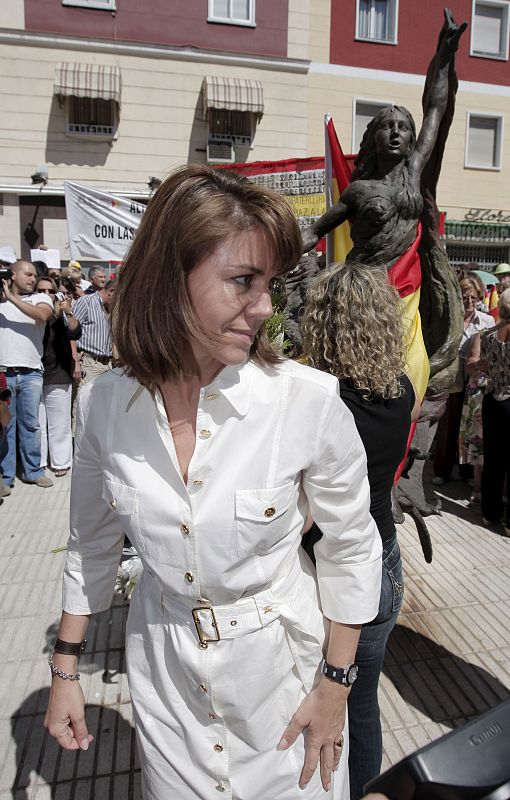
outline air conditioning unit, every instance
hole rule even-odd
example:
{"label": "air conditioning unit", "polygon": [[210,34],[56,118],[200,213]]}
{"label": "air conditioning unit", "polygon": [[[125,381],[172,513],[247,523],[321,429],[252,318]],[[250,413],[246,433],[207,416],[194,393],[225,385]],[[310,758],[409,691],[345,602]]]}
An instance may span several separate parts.
{"label": "air conditioning unit", "polygon": [[234,163],[235,159],[234,144],[232,138],[227,139],[210,139],[207,146],[207,163]]}

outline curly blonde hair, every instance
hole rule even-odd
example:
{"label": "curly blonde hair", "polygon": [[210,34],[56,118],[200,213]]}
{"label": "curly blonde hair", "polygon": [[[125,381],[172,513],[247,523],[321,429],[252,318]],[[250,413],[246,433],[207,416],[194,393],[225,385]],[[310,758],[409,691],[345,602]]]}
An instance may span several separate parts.
{"label": "curly blonde hair", "polygon": [[387,399],[399,397],[403,391],[399,380],[405,366],[405,351],[402,312],[403,308],[396,290],[389,283],[386,270],[380,266],[351,263],[335,264],[320,277],[309,293],[301,323],[304,353],[312,366],[349,381],[368,399],[377,396]]}

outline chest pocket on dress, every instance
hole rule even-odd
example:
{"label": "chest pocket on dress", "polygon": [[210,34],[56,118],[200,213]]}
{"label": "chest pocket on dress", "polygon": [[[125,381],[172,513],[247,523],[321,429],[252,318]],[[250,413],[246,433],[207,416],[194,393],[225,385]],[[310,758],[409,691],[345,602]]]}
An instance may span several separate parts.
{"label": "chest pocket on dress", "polygon": [[104,478],[103,483],[102,499],[107,503],[111,510],[117,514],[121,525],[138,552],[144,552],[145,547],[140,532],[140,526],[138,500],[138,491],[132,487]]}
{"label": "chest pocket on dress", "polygon": [[287,534],[289,527],[289,509],[295,504],[298,494],[298,488],[291,482],[282,486],[268,489],[240,490],[235,491],[235,508],[237,551],[240,558],[247,557],[253,554],[265,554]]}

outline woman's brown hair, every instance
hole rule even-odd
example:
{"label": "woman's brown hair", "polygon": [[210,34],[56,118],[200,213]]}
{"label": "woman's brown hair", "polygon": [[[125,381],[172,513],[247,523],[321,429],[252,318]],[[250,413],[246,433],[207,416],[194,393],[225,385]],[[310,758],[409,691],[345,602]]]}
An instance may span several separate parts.
{"label": "woman's brown hair", "polygon": [[[183,374],[188,366],[186,360],[191,339],[203,339],[205,335],[193,311],[187,289],[187,275],[201,262],[212,254],[222,242],[238,234],[259,229],[264,235],[273,258],[274,272],[285,273],[298,263],[301,253],[301,239],[297,221],[285,199],[281,195],[260,186],[233,172],[197,165],[179,168],[165,179],[151,199],[119,276],[119,286],[113,303],[112,322],[114,339],[121,363],[128,374],[150,389]],[[262,329],[252,346],[251,357],[265,364],[275,364],[281,356],[270,345]]]}

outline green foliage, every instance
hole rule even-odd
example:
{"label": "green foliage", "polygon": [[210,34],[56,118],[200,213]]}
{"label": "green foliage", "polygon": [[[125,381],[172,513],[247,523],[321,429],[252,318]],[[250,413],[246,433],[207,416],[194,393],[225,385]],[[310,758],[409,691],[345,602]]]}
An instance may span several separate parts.
{"label": "green foliage", "polygon": [[284,353],[286,353],[291,347],[291,342],[285,338],[284,320],[285,316],[283,310],[276,310],[272,317],[265,321],[265,329],[270,342]]}

